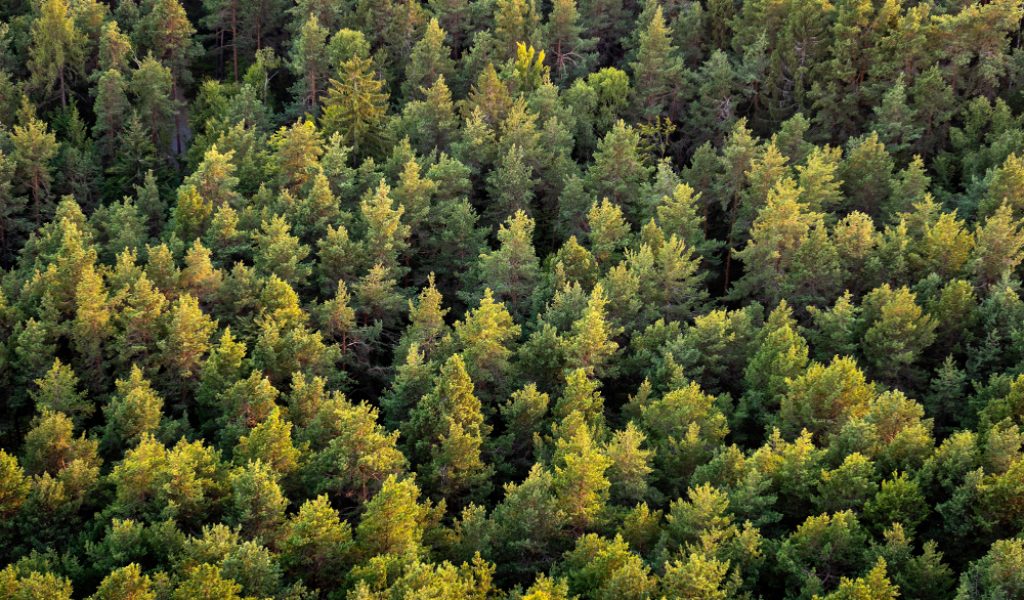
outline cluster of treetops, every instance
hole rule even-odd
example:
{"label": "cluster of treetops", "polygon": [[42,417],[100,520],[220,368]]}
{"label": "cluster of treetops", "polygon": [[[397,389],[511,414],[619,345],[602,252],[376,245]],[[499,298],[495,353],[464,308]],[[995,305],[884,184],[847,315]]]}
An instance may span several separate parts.
{"label": "cluster of treetops", "polygon": [[1024,598],[1024,268],[1024,56],[1020,0],[647,0],[193,0],[7,0],[0,13],[0,600],[342,599],[617,600],[769,598],[1010,600]]}

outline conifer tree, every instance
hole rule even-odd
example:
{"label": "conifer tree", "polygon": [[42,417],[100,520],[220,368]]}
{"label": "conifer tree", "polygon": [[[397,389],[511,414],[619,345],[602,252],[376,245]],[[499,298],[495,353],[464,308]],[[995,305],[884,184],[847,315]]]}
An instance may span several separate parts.
{"label": "conifer tree", "polygon": [[10,141],[13,148],[12,155],[16,168],[15,172],[23,188],[31,200],[31,213],[36,226],[42,224],[42,219],[48,216],[52,208],[50,193],[52,179],[51,162],[57,153],[59,146],[55,136],[46,124],[36,117],[34,108],[28,102],[27,98],[23,98],[20,114],[20,124],[14,126],[10,135]]}
{"label": "conifer tree", "polygon": [[506,220],[498,229],[499,249],[480,256],[478,279],[489,287],[485,297],[490,296],[505,304],[511,313],[518,318],[524,318],[528,311],[531,291],[535,285],[539,274],[539,261],[533,243],[535,223],[526,213],[520,210]]}
{"label": "conifer tree", "polygon": [[186,13],[185,9],[178,0],[150,0],[145,6],[146,12],[139,21],[136,32],[136,43],[141,52],[151,52],[153,57],[169,69],[172,80],[172,97],[177,98],[181,87],[192,83],[191,63],[199,51],[199,46],[193,38],[196,32]]}
{"label": "conifer tree", "polygon": [[129,88],[135,97],[137,110],[140,120],[148,130],[150,141],[155,150],[159,152],[166,152],[170,143],[176,111],[176,103],[174,97],[174,80],[172,71],[162,64],[151,55],[147,55],[132,73]]}
{"label": "conifer tree", "polygon": [[554,73],[556,81],[564,83],[574,80],[581,75],[589,72],[595,58],[594,52],[595,42],[592,38],[584,38],[584,30],[575,0],[557,0],[553,4],[544,27],[543,34],[545,45],[548,50],[548,59]]}
{"label": "conifer tree", "polygon": [[371,69],[370,59],[354,57],[339,66],[339,79],[331,79],[320,124],[325,133],[340,133],[344,142],[352,147],[356,156],[374,155],[383,149],[383,128],[387,107],[388,95],[384,90],[384,83],[375,76]]}
{"label": "conifer tree", "polygon": [[106,420],[103,441],[104,446],[115,448],[127,448],[135,446],[145,434],[155,434],[160,426],[163,404],[162,398],[157,394],[143,374],[142,370],[133,365],[128,379],[118,379],[115,383],[117,392],[103,409]]}
{"label": "conifer tree", "polygon": [[297,81],[292,91],[300,107],[315,116],[320,112],[321,97],[326,93],[330,71],[326,51],[329,31],[322,27],[316,14],[309,16],[302,25],[292,44],[288,64]]}
{"label": "conifer tree", "polygon": [[185,293],[177,299],[170,308],[167,337],[161,347],[164,365],[184,381],[188,381],[198,376],[202,359],[210,347],[209,340],[217,324],[200,310],[197,298]]}
{"label": "conifer tree", "polygon": [[420,489],[411,478],[400,479],[390,475],[384,482],[379,492],[366,503],[364,515],[356,529],[357,548],[360,555],[367,557],[390,555],[397,557],[413,557],[422,552],[423,535],[431,513],[430,506],[418,503]]}
{"label": "conifer tree", "polygon": [[588,427],[584,426],[576,428],[568,439],[559,439],[555,449],[554,470],[552,480],[552,488],[559,503],[566,514],[567,523],[576,531],[583,532],[596,526],[602,522],[611,484],[606,475],[606,471],[611,465],[611,461],[596,445],[592,438]]}
{"label": "conifer tree", "polygon": [[596,199],[605,197],[622,207],[627,215],[634,224],[640,222],[643,208],[639,203],[642,193],[642,187],[648,180],[651,170],[645,163],[639,151],[639,136],[635,130],[620,120],[614,126],[600,142],[594,155],[594,162],[587,171],[585,180],[587,188]]}
{"label": "conifer tree", "polygon": [[993,215],[977,226],[974,234],[975,242],[973,263],[975,275],[979,283],[984,286],[992,285],[1006,273],[1016,268],[1024,257],[1021,252],[1024,247],[1024,237],[1018,220],[1013,217],[1011,208],[1004,204]]}
{"label": "conifer tree", "polygon": [[408,64],[405,68],[405,79],[402,85],[403,96],[409,100],[422,98],[425,91],[434,86],[441,77],[447,80],[453,80],[455,72],[455,64],[451,57],[453,51],[445,42],[446,34],[435,17],[429,21],[421,39],[413,46]]}
{"label": "conifer tree", "polygon": [[506,378],[511,369],[510,360],[522,328],[514,321],[512,316],[503,303],[497,302],[488,288],[476,308],[468,312],[465,318],[455,323],[451,340],[461,355],[476,387],[488,394],[495,393],[511,383]]}
{"label": "conifer tree", "polygon": [[65,0],[47,0],[39,6],[39,16],[32,24],[31,35],[32,41],[28,65],[31,72],[33,87],[41,90],[46,98],[56,93],[60,99],[62,106],[67,106],[71,92],[69,88],[72,79],[83,67],[84,35],[77,29],[71,8]]}
{"label": "conifer tree", "polygon": [[49,411],[62,413],[68,416],[80,426],[94,411],[94,406],[86,399],[86,394],[78,390],[79,381],[74,371],[68,366],[55,359],[52,366],[45,376],[35,381],[36,389],[29,392],[38,413]]}
{"label": "conifer tree", "polygon": [[779,418],[784,432],[795,435],[803,428],[824,439],[837,432],[848,419],[866,414],[873,392],[872,388],[854,360],[848,357],[835,357],[829,364],[811,363],[805,373],[792,380],[785,395],[782,399]]}
{"label": "conifer tree", "polygon": [[898,381],[917,356],[934,341],[936,324],[933,319],[922,310],[916,301],[916,296],[906,288],[892,290],[887,284],[872,291],[865,296],[862,304],[863,318],[868,325],[862,344],[864,353],[874,365],[878,374]]}
{"label": "conifer tree", "polygon": [[93,135],[98,139],[102,156],[108,159],[116,155],[118,140],[124,130],[126,117],[129,112],[129,102],[126,94],[127,84],[121,71],[114,69],[110,69],[102,74],[98,80],[96,98],[94,105],[94,111],[97,116],[96,123],[93,129]]}
{"label": "conifer tree", "polygon": [[426,470],[423,474],[426,485],[442,497],[457,503],[469,493],[479,497],[487,491],[486,483],[493,470],[482,461],[481,451],[490,428],[484,422],[480,401],[474,396],[474,387],[460,355],[455,355],[442,366],[432,391],[423,397],[411,412],[408,427],[409,439],[415,439],[415,454],[421,456]]}
{"label": "conifer tree", "polygon": [[326,496],[321,495],[304,503],[285,525],[285,532],[281,543],[282,565],[287,572],[310,578],[311,584],[325,587],[337,584],[344,569],[351,562],[352,546],[352,529],[330,505]]}
{"label": "conifer tree", "polygon": [[494,19],[495,24],[493,33],[496,45],[496,58],[500,61],[514,56],[517,44],[536,43],[540,32],[540,15],[536,3],[532,0],[497,0],[495,4]]}
{"label": "conifer tree", "polygon": [[[808,365],[808,344],[800,334],[792,315],[792,309],[783,301],[773,310],[759,336],[758,346],[745,369],[744,376],[748,392],[741,400],[741,413],[752,423],[763,427],[768,424],[771,415],[778,407],[789,386],[788,382],[801,375]],[[750,432],[756,436],[760,431]]]}
{"label": "conifer tree", "polygon": [[254,257],[256,268],[265,273],[274,275],[290,285],[297,285],[305,282],[311,271],[311,267],[304,262],[310,252],[308,247],[301,243],[297,237],[291,235],[289,224],[281,216],[276,216],[269,222],[264,222],[259,233],[254,234],[256,246]]}
{"label": "conifer tree", "polygon": [[636,112],[645,120],[650,121],[663,115],[676,116],[675,97],[682,83],[683,65],[671,40],[671,36],[660,4],[651,16],[649,22],[638,24],[644,28],[638,37],[639,43],[635,61],[631,64],[634,82],[634,104]]}
{"label": "conifer tree", "polygon": [[613,339],[617,332],[611,328],[606,319],[605,311],[608,301],[601,283],[597,283],[591,292],[586,308],[578,320],[573,323],[571,334],[567,340],[568,368],[580,368],[589,376],[603,376],[607,371],[607,365],[618,348],[618,344]]}

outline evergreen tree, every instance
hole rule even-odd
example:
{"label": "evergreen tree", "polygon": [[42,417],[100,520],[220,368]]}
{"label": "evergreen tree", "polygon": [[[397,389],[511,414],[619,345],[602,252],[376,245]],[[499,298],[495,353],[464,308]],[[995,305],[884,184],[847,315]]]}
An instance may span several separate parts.
{"label": "evergreen tree", "polygon": [[576,0],[559,0],[554,2],[544,27],[543,36],[548,52],[549,62],[554,72],[556,81],[563,83],[567,83],[589,72],[595,58],[594,52],[595,40],[583,37],[584,31]]}
{"label": "evergreen tree", "polygon": [[163,400],[153,389],[141,370],[137,366],[133,366],[128,379],[124,380],[119,379],[115,382],[117,392],[103,409],[106,420],[103,442],[105,446],[116,448],[134,447],[145,434],[155,434],[158,430],[162,416]]}
{"label": "evergreen tree", "polygon": [[433,87],[439,79],[453,80],[455,72],[455,64],[451,57],[453,51],[445,42],[446,34],[435,17],[429,21],[422,37],[412,49],[409,62],[405,69],[405,79],[403,83],[403,96],[409,100],[425,97],[425,91]]}
{"label": "evergreen tree", "polygon": [[661,6],[657,6],[648,23],[640,25],[645,27],[638,37],[639,43],[635,62],[631,64],[634,81],[634,102],[636,113],[649,122],[662,115],[674,116],[678,114],[677,109],[674,104],[682,82],[682,62],[671,40],[671,36]]}
{"label": "evergreen tree", "polygon": [[322,27],[317,15],[310,15],[302,25],[291,47],[288,65],[297,80],[292,92],[297,102],[302,109],[317,115],[320,111],[321,98],[327,90],[330,70],[326,53],[329,31]]}
{"label": "evergreen tree", "polygon": [[339,67],[339,79],[331,79],[321,119],[321,126],[326,133],[340,133],[344,142],[351,146],[357,156],[374,155],[383,149],[383,126],[387,108],[388,94],[384,91],[384,83],[375,77],[371,70],[371,63],[368,59],[353,57]]}
{"label": "evergreen tree", "polygon": [[594,197],[601,198],[606,197],[623,208],[628,216],[635,223],[639,222],[644,207],[639,205],[642,187],[650,175],[650,169],[645,164],[639,150],[639,135],[623,121],[619,121],[599,143],[594,155],[594,162],[587,171],[585,182],[588,190]]}
{"label": "evergreen tree", "polygon": [[71,8],[65,0],[47,0],[39,5],[39,17],[32,22],[31,36],[32,40],[28,65],[32,75],[32,86],[43,91],[44,97],[50,97],[55,93],[59,96],[62,106],[67,106],[70,95],[70,83],[73,78],[83,67],[83,34],[77,29]]}
{"label": "evergreen tree", "polygon": [[519,318],[524,318],[529,308],[530,295],[539,275],[539,262],[533,243],[535,222],[527,214],[520,210],[506,220],[498,229],[499,249],[480,256],[478,279],[488,285],[488,290],[484,293],[485,298],[496,298],[505,304],[513,315]]}
{"label": "evergreen tree", "polygon": [[31,214],[36,226],[41,225],[44,217],[48,217],[52,207],[50,193],[52,179],[51,162],[57,153],[59,146],[55,136],[46,124],[38,119],[33,108],[28,102],[27,98],[22,98],[21,123],[14,126],[10,135],[10,142],[13,148],[12,155],[15,165],[15,174],[21,182],[21,186],[31,199]]}
{"label": "evergreen tree", "polygon": [[384,482],[379,492],[366,503],[364,515],[356,529],[356,547],[361,556],[368,557],[387,555],[398,557],[413,557],[422,552],[423,535],[431,512],[429,505],[419,504],[419,488],[412,479],[398,479],[394,476],[389,476]]}
{"label": "evergreen tree", "polygon": [[456,354],[442,365],[431,392],[424,396],[412,410],[408,422],[403,429],[409,439],[415,441],[413,456],[418,456],[424,467],[423,477],[426,486],[440,496],[456,504],[470,492],[478,498],[487,493],[487,482],[494,471],[482,461],[481,452],[490,428],[485,425],[480,402],[474,394],[474,387],[461,357]]}

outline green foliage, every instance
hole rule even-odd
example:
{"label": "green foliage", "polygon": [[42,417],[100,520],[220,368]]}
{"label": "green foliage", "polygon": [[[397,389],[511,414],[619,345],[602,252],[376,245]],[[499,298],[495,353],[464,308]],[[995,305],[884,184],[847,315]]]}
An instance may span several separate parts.
{"label": "green foliage", "polygon": [[1024,240],[1024,127],[1019,40],[1024,9],[1017,0],[905,2],[529,0],[297,0],[10,1],[0,7],[0,526],[0,598],[334,598],[609,599],[698,598],[1017,598],[1024,522],[1024,307],[1020,295]]}

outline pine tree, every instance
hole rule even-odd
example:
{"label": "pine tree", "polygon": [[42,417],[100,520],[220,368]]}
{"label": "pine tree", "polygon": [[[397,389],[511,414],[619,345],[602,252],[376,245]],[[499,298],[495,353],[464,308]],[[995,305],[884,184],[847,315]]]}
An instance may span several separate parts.
{"label": "pine tree", "polygon": [[957,600],[971,600],[988,596],[1011,595],[1019,592],[1024,586],[1020,573],[1020,567],[1024,562],[1024,544],[1015,539],[996,541],[982,558],[972,563],[962,575],[956,596]]}
{"label": "pine tree", "polygon": [[[837,579],[858,573],[863,565],[864,559],[861,551],[866,539],[866,533],[852,512],[844,511],[830,515],[826,514],[807,518],[782,544],[779,550],[779,563],[790,585],[814,593],[824,593],[826,582],[838,583]],[[822,553],[822,549],[827,547],[831,550],[828,554]]]}
{"label": "pine tree", "polygon": [[893,86],[888,89],[882,96],[882,102],[875,108],[874,131],[878,133],[879,139],[884,143],[889,154],[897,158],[906,158],[906,154],[911,147],[915,146],[922,133],[921,128],[916,124],[917,118],[915,112],[908,104],[904,78],[902,73]]}
{"label": "pine tree", "polygon": [[[815,235],[825,233],[822,213],[809,212],[798,200],[799,190],[790,179],[779,184],[769,193],[767,204],[760,212],[754,222],[747,245],[733,254],[744,263],[745,275],[735,283],[732,294],[736,297],[752,296],[771,306],[776,305],[783,298],[793,298],[794,293],[807,285],[830,291],[838,272],[838,263],[833,253],[831,264],[825,261],[829,248],[817,248],[818,252],[810,254],[811,265],[801,264],[801,250],[815,241]],[[818,271],[805,272],[802,267],[811,267],[815,260]]]}
{"label": "pine tree", "polygon": [[611,484],[605,473],[613,462],[595,445],[587,426],[576,428],[570,439],[559,439],[555,449],[554,470],[552,481],[552,488],[560,505],[565,512],[568,524],[577,532],[586,531],[600,524],[603,518]]}
{"label": "pine tree", "polygon": [[312,271],[310,266],[304,262],[310,251],[308,247],[301,243],[297,237],[291,235],[289,224],[280,216],[276,216],[269,222],[263,221],[259,232],[253,235],[256,246],[254,257],[255,267],[262,272],[276,276],[293,287],[306,281]]}
{"label": "pine tree", "polygon": [[296,514],[288,520],[282,544],[282,565],[287,572],[311,577],[311,583],[320,586],[336,585],[351,559],[352,547],[352,533],[350,527],[329,504],[326,496],[320,496],[304,503]]}
{"label": "pine tree", "polygon": [[[645,273],[646,269],[640,265],[646,262],[643,257],[646,246],[642,246],[636,258],[637,273],[641,280],[641,298],[661,316],[671,319],[686,319],[699,312],[707,297],[707,293],[702,287],[703,274],[698,272],[700,258],[694,257],[694,251],[674,234],[668,239],[663,241],[653,253],[653,272]],[[629,256],[630,268],[634,268],[634,256]]]}
{"label": "pine tree", "polygon": [[402,85],[403,97],[410,100],[423,98],[424,91],[434,86],[440,77],[449,80],[453,80],[455,69],[455,64],[451,57],[453,51],[445,42],[446,34],[439,24],[438,20],[434,18],[429,21],[421,39],[413,46],[408,64],[405,68],[405,79]]}
{"label": "pine tree", "polygon": [[640,24],[644,29],[638,36],[639,44],[635,61],[631,65],[633,73],[635,95],[633,100],[636,112],[645,120],[650,121],[663,115],[676,116],[675,97],[682,83],[682,62],[672,41],[662,8],[659,4],[647,24]]}
{"label": "pine tree", "polygon": [[186,576],[174,589],[170,597],[174,600],[184,600],[190,598],[205,600],[240,600],[241,585],[229,578],[223,578],[221,567],[209,564],[199,564],[187,570]]}
{"label": "pine tree", "polygon": [[166,152],[171,142],[177,108],[174,96],[174,77],[172,71],[155,59],[152,55],[148,55],[138,66],[132,74],[129,88],[135,97],[137,110],[140,120],[148,130],[152,145],[157,151]]}
{"label": "pine tree", "polygon": [[371,264],[378,264],[394,275],[404,274],[399,265],[399,258],[407,248],[411,228],[402,220],[407,209],[401,204],[396,204],[392,198],[391,189],[383,180],[375,190],[367,193],[360,204],[360,214],[367,227],[366,237],[364,241],[366,254]]}
{"label": "pine tree", "polygon": [[521,212],[530,215],[533,211],[532,206],[536,184],[532,166],[526,163],[522,147],[513,144],[497,166],[486,179],[491,199],[485,216],[488,221],[499,223]]}
{"label": "pine tree", "polygon": [[692,552],[686,556],[685,560],[678,559],[666,565],[666,571],[661,584],[661,588],[666,595],[674,597],[705,598],[709,599],[730,596],[728,581],[728,563],[719,561],[700,552]]}
{"label": "pine tree", "polygon": [[86,398],[84,393],[78,390],[79,381],[74,371],[68,366],[55,359],[51,368],[42,378],[35,380],[36,389],[30,390],[29,394],[38,413],[49,412],[62,413],[70,417],[78,426],[82,426],[87,418],[92,415],[95,407]]}
{"label": "pine tree", "polygon": [[983,286],[991,286],[1005,274],[1014,270],[1024,258],[1024,235],[1021,231],[1020,222],[1012,216],[1012,211],[1009,205],[1004,204],[990,217],[976,227],[975,234],[973,265],[976,280]]}
{"label": "pine tree", "polygon": [[207,14],[201,22],[204,26],[212,31],[216,41],[219,54],[220,70],[226,70],[225,48],[231,47],[231,72],[233,81],[239,81],[239,56],[240,36],[239,28],[242,8],[237,0],[205,0],[203,4]]}
{"label": "pine tree", "polygon": [[217,208],[223,205],[237,206],[241,200],[237,190],[239,180],[236,174],[237,169],[234,161],[235,155],[234,151],[220,152],[215,143],[205,152],[201,161],[190,175],[183,181],[182,186],[193,186],[202,199]]}
{"label": "pine tree", "polygon": [[239,526],[244,536],[260,540],[272,538],[278,534],[283,525],[287,501],[278,483],[278,474],[268,465],[258,460],[250,463],[232,473],[230,479],[231,488],[230,507],[228,511],[228,522]]}
{"label": "pine tree", "polygon": [[840,582],[838,589],[834,592],[824,597],[828,600],[844,600],[868,597],[879,600],[894,600],[901,595],[898,587],[889,581],[885,559],[879,558],[875,565],[865,577],[853,579],[843,578]]}
{"label": "pine tree", "polygon": [[48,217],[51,210],[50,189],[52,179],[51,162],[57,153],[59,146],[55,136],[46,124],[36,117],[34,108],[28,102],[27,98],[22,98],[20,125],[15,125],[10,136],[10,141],[13,148],[12,155],[16,168],[15,172],[23,188],[31,198],[32,216],[37,227],[41,225],[44,217]]}
{"label": "pine tree", "polygon": [[629,32],[631,8],[626,5],[622,0],[598,0],[581,5],[582,20],[587,37],[597,40],[598,52],[601,57],[612,56],[614,52],[619,51],[619,41],[625,38]]}
{"label": "pine tree", "polygon": [[[696,96],[690,103],[690,110],[693,115],[693,121],[684,126],[692,132],[697,141],[708,141],[720,145],[736,123],[738,109],[744,101],[743,75],[724,52],[716,49],[694,75],[692,80],[699,82],[696,92]],[[756,44],[746,51],[757,48]]]}
{"label": "pine tree", "polygon": [[715,404],[715,398],[703,392],[695,382],[668,392],[664,396],[641,407],[639,425],[646,434],[654,451],[654,463],[665,488],[679,494],[695,468],[709,459],[711,450],[719,444],[729,431],[726,418]]}
{"label": "pine tree", "polygon": [[[172,80],[172,97],[179,98],[182,86],[192,84],[191,63],[200,50],[193,37],[196,31],[189,19],[183,6],[178,0],[149,0],[146,7],[147,11],[139,21],[136,33],[136,43],[140,51],[152,52],[153,57],[169,69]],[[178,148],[182,147],[179,140]]]}
{"label": "pine tree", "polygon": [[418,503],[420,489],[412,479],[399,479],[391,475],[384,482],[380,491],[365,504],[365,512],[356,530],[357,548],[361,556],[368,557],[387,555],[398,557],[414,557],[424,550],[422,546],[424,530],[430,516],[430,506]]}
{"label": "pine tree", "polygon": [[351,145],[356,156],[374,155],[384,148],[383,127],[387,109],[388,94],[384,90],[384,82],[377,78],[371,68],[373,63],[368,59],[353,57],[339,67],[339,79],[331,79],[320,125],[326,134],[339,132],[346,144]]}
{"label": "pine tree", "polygon": [[[771,416],[777,409],[788,388],[789,382],[802,374],[808,365],[808,344],[800,334],[792,317],[792,310],[783,300],[772,312],[759,336],[759,343],[746,368],[744,374],[747,392],[741,400],[741,412],[751,423],[762,427],[768,424]],[[751,434],[756,436],[761,432],[756,430]]]}
{"label": "pine tree", "polygon": [[784,432],[793,435],[805,429],[822,439],[828,439],[831,434],[835,434],[848,419],[864,415],[874,394],[873,389],[853,359],[848,357],[834,357],[830,364],[811,363],[805,373],[792,380],[785,395],[781,401],[779,419]]}
{"label": "pine tree", "polygon": [[156,595],[152,588],[152,580],[149,575],[143,573],[139,564],[132,563],[126,566],[115,569],[104,577],[95,593],[92,597],[98,600],[127,600],[133,598],[140,600],[155,600]]}
{"label": "pine tree", "polygon": [[622,121],[618,121],[605,137],[600,141],[594,154],[594,162],[587,171],[585,181],[587,188],[596,199],[606,197],[623,208],[630,220],[635,224],[640,222],[645,207],[641,206],[642,187],[648,180],[651,170],[645,164],[639,150],[640,139],[636,131]]}
{"label": "pine tree", "polygon": [[133,49],[131,39],[120,30],[120,26],[117,21],[109,21],[103,25],[98,51],[98,69],[103,72],[111,70],[117,70],[123,74],[128,72],[129,68],[128,61]]}
{"label": "pine tree", "polygon": [[124,119],[129,112],[129,102],[126,94],[127,84],[120,70],[110,69],[102,74],[98,80],[96,98],[94,105],[94,111],[97,116],[96,123],[93,128],[93,134],[99,143],[102,156],[109,160],[117,154],[118,140],[125,127]]}
{"label": "pine tree", "polygon": [[849,208],[859,210],[877,219],[891,192],[891,180],[894,167],[893,160],[877,133],[872,133],[849,141],[843,162],[840,168],[840,177],[843,182],[843,190]]}
{"label": "pine tree", "polygon": [[122,293],[120,309],[114,315],[115,331],[112,346],[116,351],[113,363],[119,367],[126,368],[131,364],[137,362],[149,373],[155,368],[153,357],[157,341],[161,333],[162,321],[161,317],[167,304],[166,296],[157,289],[145,273],[141,273]]}
{"label": "pine tree", "polygon": [[102,276],[91,267],[87,267],[81,274],[75,293],[75,317],[71,327],[71,336],[78,354],[78,360],[81,364],[81,372],[90,374],[87,379],[91,390],[102,389],[104,372],[104,346],[112,333],[109,297]]}
{"label": "pine tree", "polygon": [[[279,392],[268,379],[254,371],[246,379],[241,379],[223,391],[217,398],[219,417],[216,428],[223,447],[231,448],[238,442],[239,438],[267,419],[275,409],[275,405]],[[206,427],[211,428],[209,423]]]}
{"label": "pine tree", "polygon": [[6,451],[0,450],[0,512],[5,518],[11,518],[16,514],[27,498],[30,490],[30,482],[26,479],[25,474],[16,457],[9,455]]}
{"label": "pine tree", "polygon": [[329,31],[322,27],[317,15],[310,15],[302,25],[292,44],[289,57],[288,65],[297,80],[292,92],[300,107],[315,116],[320,113],[321,96],[327,91],[330,68],[326,52]]}
{"label": "pine tree", "polygon": [[489,480],[494,470],[483,462],[481,453],[490,428],[485,424],[480,402],[474,394],[474,387],[461,357],[456,354],[446,361],[435,380],[433,390],[422,398],[410,414],[409,424],[404,427],[410,440],[414,440],[415,455],[420,456],[425,469],[423,476],[427,489],[457,505],[464,505],[463,499],[469,497],[481,499],[487,494]]}
{"label": "pine tree", "polygon": [[91,478],[95,482],[100,462],[96,441],[86,438],[84,433],[76,438],[74,433],[75,428],[70,418],[63,413],[43,410],[34,421],[32,429],[24,436],[23,463],[26,472],[35,475],[48,474],[52,476],[60,475],[66,468],[72,474],[84,476],[83,469],[93,471]]}
{"label": "pine tree", "polygon": [[176,376],[187,382],[198,376],[202,359],[210,347],[209,340],[216,327],[216,322],[202,312],[195,297],[185,293],[177,299],[170,308],[167,336],[159,346],[163,354],[162,362]]}
{"label": "pine tree", "polygon": [[274,472],[276,478],[287,477],[298,469],[301,452],[292,442],[292,423],[282,419],[280,411],[274,406],[265,419],[250,430],[248,434],[241,436],[233,451],[235,461],[241,463],[249,463],[260,462]]}
{"label": "pine tree", "polygon": [[163,406],[163,401],[145,378],[141,369],[133,365],[128,379],[118,379],[115,383],[117,392],[103,408],[106,423],[104,431],[103,445],[109,448],[123,449],[133,447],[147,434],[155,434],[160,426]]}
{"label": "pine tree", "polygon": [[[327,444],[309,459],[307,474],[313,489],[329,493],[335,497],[363,503],[380,490],[382,484],[390,476],[403,474],[407,466],[406,458],[398,448],[398,432],[389,432],[380,425],[377,410],[365,403],[353,404],[342,395],[335,393],[324,399],[306,429],[306,435],[314,431],[319,438],[328,439]],[[323,380],[318,378],[304,388],[293,386],[293,404],[303,396],[318,397],[322,391]],[[319,446],[323,440],[313,438],[313,442]],[[296,382],[305,383],[304,377]]]}
{"label": "pine tree", "polygon": [[32,44],[29,53],[29,69],[32,74],[32,86],[43,91],[45,97],[50,97],[54,92],[58,93],[62,106],[68,106],[70,81],[83,67],[83,35],[76,27],[71,8],[65,0],[47,0],[40,5],[38,18],[33,21],[31,31]]}
{"label": "pine tree", "polygon": [[573,323],[571,333],[566,342],[570,368],[581,368],[589,376],[604,376],[608,371],[608,363],[618,348],[618,344],[613,339],[618,334],[606,321],[605,309],[608,302],[601,284],[597,283],[592,290],[585,310],[578,320]]}
{"label": "pine tree", "polygon": [[796,168],[800,190],[800,199],[813,211],[829,211],[841,206],[843,198],[840,187],[842,183],[838,178],[838,171],[841,159],[841,149],[828,147],[816,147],[809,151],[805,164],[798,164]]}
{"label": "pine tree", "polygon": [[628,245],[631,230],[620,206],[605,198],[593,204],[586,216],[587,235],[590,248],[598,264],[606,268],[616,263],[621,257],[621,249]]}
{"label": "pine tree", "polygon": [[455,348],[460,352],[475,385],[486,396],[496,394],[510,383],[507,376],[511,370],[510,360],[513,354],[516,342],[521,332],[521,327],[515,323],[512,316],[503,303],[496,301],[488,288],[476,308],[468,312],[465,318],[454,323],[452,340]]}
{"label": "pine tree", "polygon": [[12,157],[0,151],[0,251],[5,259],[13,255],[14,248],[20,241],[20,235],[29,225],[23,214],[27,199],[20,195],[15,194],[14,183],[14,177],[17,166]]}
{"label": "pine tree", "polygon": [[567,83],[588,72],[595,60],[594,52],[595,40],[583,37],[584,30],[575,0],[556,0],[553,4],[543,31],[544,46],[549,49],[548,60],[554,72],[556,81],[560,83]]}
{"label": "pine tree", "polygon": [[478,280],[489,287],[484,296],[495,298],[506,305],[511,313],[518,319],[524,319],[528,312],[530,296],[539,275],[539,261],[533,243],[535,222],[521,209],[499,226],[497,235],[500,245],[498,249],[489,253],[480,255]]}
{"label": "pine tree", "polygon": [[516,49],[516,45],[520,43],[536,43],[540,32],[540,17],[538,9],[533,0],[496,0],[494,14],[494,40],[496,45],[495,56],[499,61],[513,57]]}
{"label": "pine tree", "polygon": [[606,448],[606,452],[611,462],[608,473],[611,486],[610,491],[612,499],[621,504],[631,505],[641,502],[650,492],[650,476],[654,469],[650,465],[654,452],[644,448],[646,436],[630,421],[624,429],[614,433]]}
{"label": "pine tree", "polygon": [[935,340],[936,322],[923,311],[916,301],[916,295],[905,287],[894,290],[887,284],[872,291],[865,296],[862,305],[863,317],[868,326],[862,342],[863,353],[875,367],[877,374],[898,382],[915,361],[916,357]]}

